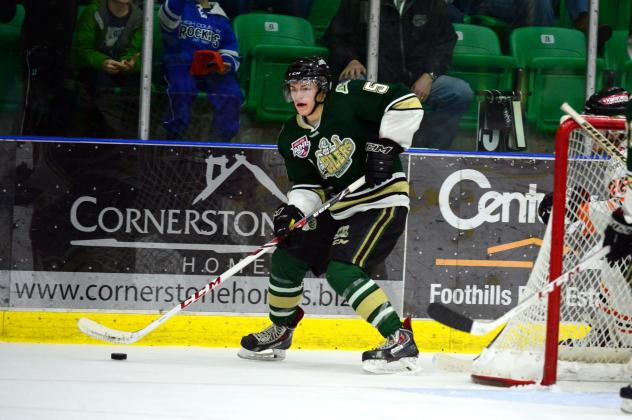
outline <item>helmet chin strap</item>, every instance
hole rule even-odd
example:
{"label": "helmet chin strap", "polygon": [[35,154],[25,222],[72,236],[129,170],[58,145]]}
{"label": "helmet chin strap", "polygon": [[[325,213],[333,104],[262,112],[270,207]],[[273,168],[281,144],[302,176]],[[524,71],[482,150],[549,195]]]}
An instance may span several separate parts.
{"label": "helmet chin strap", "polygon": [[319,88],[314,98],[314,106],[311,111],[306,117],[308,117],[312,115],[316,110],[318,106],[324,103],[324,100],[320,102],[317,99],[321,92],[322,92],[320,88]]}
{"label": "helmet chin strap", "polygon": [[318,99],[318,95],[320,95],[321,91],[319,87],[318,92],[316,92],[316,96],[314,98],[314,106],[310,112],[306,116],[302,117],[306,120],[313,115],[316,110],[318,107],[318,105],[321,105],[325,103],[324,99],[322,102],[319,102]]}

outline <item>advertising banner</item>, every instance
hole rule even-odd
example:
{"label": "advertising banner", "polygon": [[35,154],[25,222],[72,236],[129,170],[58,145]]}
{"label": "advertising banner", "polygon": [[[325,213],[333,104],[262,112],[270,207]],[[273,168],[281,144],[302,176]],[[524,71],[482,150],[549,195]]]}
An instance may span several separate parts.
{"label": "advertising banner", "polygon": [[[283,162],[274,148],[202,147],[136,144],[28,142],[1,141],[0,228],[5,241],[0,242],[0,306],[17,309],[48,309],[149,311],[168,310],[272,238],[272,213],[284,200],[289,186]],[[552,189],[553,160],[544,158],[474,155],[411,154],[402,157],[411,179],[411,205],[407,230],[386,262],[369,273],[383,287],[400,313],[424,319],[428,303],[435,301],[458,306],[460,311],[477,318],[495,318],[516,304],[539,249],[544,227],[537,213],[538,202]],[[230,281],[188,309],[197,312],[267,313],[266,293],[270,254],[252,263]],[[333,292],[324,278],[308,273],[302,304],[309,314],[353,316],[353,311]]]}
{"label": "advertising banner", "polygon": [[[0,282],[0,297],[5,299],[3,307],[96,310],[168,310],[272,238],[272,212],[286,200],[285,193],[289,188],[283,160],[274,149],[220,148],[127,144],[28,142],[2,141],[3,147],[15,147],[13,162],[3,162],[3,168],[21,172],[21,180],[14,182],[15,193],[3,195],[0,207],[3,226],[12,226],[11,250],[0,248],[5,255]],[[246,268],[229,283],[189,309],[195,312],[267,313],[266,294],[269,259],[267,254]],[[350,315],[354,312],[329,288],[325,279],[311,276],[306,282],[303,304],[311,314]],[[403,237],[390,259],[373,273],[400,311],[402,305]]]}
{"label": "advertising banner", "polygon": [[412,193],[408,227],[404,310],[415,317],[426,318],[426,306],[431,302],[450,304],[471,317],[487,319],[498,317],[517,303],[521,287],[525,285],[540,247],[545,227],[537,213],[538,205],[546,193],[552,191],[553,175],[553,160],[523,158],[476,156],[428,156],[410,155]]}

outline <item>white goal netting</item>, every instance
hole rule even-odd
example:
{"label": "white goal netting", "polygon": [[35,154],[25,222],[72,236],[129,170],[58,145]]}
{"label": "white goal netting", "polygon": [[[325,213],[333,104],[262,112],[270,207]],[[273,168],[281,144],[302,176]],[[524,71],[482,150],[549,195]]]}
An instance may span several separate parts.
{"label": "white goal netting", "polygon": [[[615,266],[609,265],[605,259],[576,276],[562,288],[558,305],[553,298],[552,311],[559,309],[559,324],[551,322],[547,316],[548,302],[544,299],[509,322],[491,345],[483,351],[473,364],[472,377],[475,381],[493,381],[508,385],[535,383],[551,384],[558,380],[612,380],[629,381],[632,376],[632,368],[626,367],[632,355],[632,291],[628,282],[630,258]],[[555,181],[555,197],[562,193],[565,198],[564,217],[550,217],[541,249],[527,283],[523,297],[529,296],[549,282],[550,267],[557,263],[562,273],[571,270],[588,255],[601,248],[604,230],[608,223],[612,210],[620,205],[627,184],[625,163],[620,157],[612,156],[594,140],[583,133],[575,123],[569,121],[561,125],[557,138]],[[624,127],[622,119],[593,117],[588,119],[625,154]],[[559,338],[554,336],[547,341],[547,331],[559,325]],[[553,238],[564,237],[561,246],[552,247]],[[559,147],[567,147],[569,158],[563,159]],[[563,178],[562,172],[566,172],[566,183]],[[553,359],[557,347],[557,359]]]}

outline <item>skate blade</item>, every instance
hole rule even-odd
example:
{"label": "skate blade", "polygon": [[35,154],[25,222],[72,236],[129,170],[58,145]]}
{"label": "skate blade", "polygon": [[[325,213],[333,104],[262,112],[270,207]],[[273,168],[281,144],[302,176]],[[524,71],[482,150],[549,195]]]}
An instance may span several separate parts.
{"label": "skate blade", "polygon": [[384,360],[367,360],[363,362],[362,366],[365,371],[375,374],[414,374],[420,370],[417,357],[400,358],[398,361],[388,362]]}
{"label": "skate blade", "polygon": [[621,404],[621,410],[626,413],[631,414],[632,414],[632,400],[625,398],[623,398]]}
{"label": "skate blade", "polygon": [[272,349],[259,352],[256,352],[241,348],[238,353],[238,357],[245,359],[253,360],[274,361],[281,361],[285,359],[285,355],[286,351],[282,349]]}

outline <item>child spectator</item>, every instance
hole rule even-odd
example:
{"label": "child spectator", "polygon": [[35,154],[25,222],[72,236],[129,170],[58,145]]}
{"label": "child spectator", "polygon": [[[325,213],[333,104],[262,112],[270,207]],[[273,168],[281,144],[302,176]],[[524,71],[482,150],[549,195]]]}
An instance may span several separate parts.
{"label": "child spectator", "polygon": [[229,20],[218,3],[205,0],[166,0],[159,12],[161,28],[163,32],[164,54],[162,60],[169,101],[169,108],[163,124],[170,139],[181,139],[188,126],[191,116],[191,107],[199,91],[205,92],[214,110],[212,135],[221,140],[228,141],[238,133],[240,108],[243,98],[235,76],[239,65],[237,41]]}
{"label": "child spectator", "polygon": [[88,118],[89,122],[87,134],[94,137],[133,138],[137,137],[137,127],[139,92],[139,60],[142,42],[143,12],[130,0],[99,0],[86,7],[79,19],[75,47],[76,63],[79,70],[79,79],[86,90],[91,104]]}

